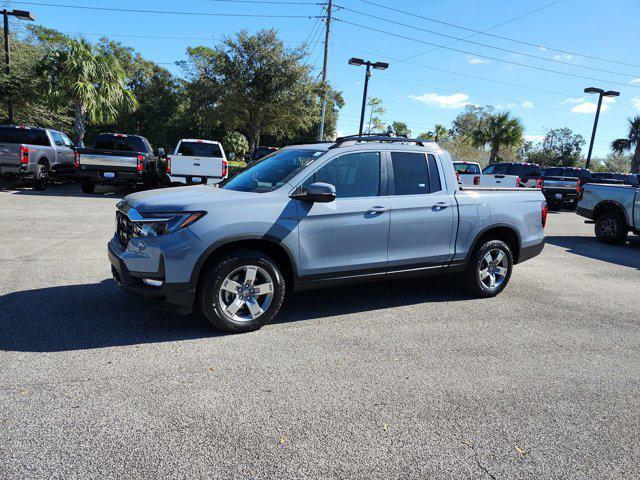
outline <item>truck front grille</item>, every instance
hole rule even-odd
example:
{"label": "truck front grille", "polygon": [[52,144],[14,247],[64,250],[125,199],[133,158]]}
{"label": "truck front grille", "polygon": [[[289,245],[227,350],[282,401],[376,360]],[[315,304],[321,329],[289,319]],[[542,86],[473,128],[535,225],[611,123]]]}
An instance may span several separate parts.
{"label": "truck front grille", "polygon": [[126,248],[130,239],[133,235],[133,225],[129,218],[124,214],[118,210],[116,213],[116,232],[119,240],[122,246]]}

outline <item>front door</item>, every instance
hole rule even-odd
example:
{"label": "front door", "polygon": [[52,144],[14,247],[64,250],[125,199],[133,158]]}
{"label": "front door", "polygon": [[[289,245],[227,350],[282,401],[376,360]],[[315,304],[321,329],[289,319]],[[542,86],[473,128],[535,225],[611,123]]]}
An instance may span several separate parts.
{"label": "front door", "polygon": [[452,257],[454,247],[456,211],[455,199],[447,192],[434,155],[416,152],[390,152],[391,169],[390,176],[390,204],[389,271],[420,269],[438,269]]}
{"label": "front door", "polygon": [[389,229],[389,197],[381,194],[381,174],[382,158],[379,152],[365,151],[338,156],[321,167],[302,184],[301,189],[312,182],[326,182],[336,187],[336,199],[329,203],[310,203],[298,201],[300,266],[301,274],[309,280],[318,280],[359,275],[384,275],[386,265]]}

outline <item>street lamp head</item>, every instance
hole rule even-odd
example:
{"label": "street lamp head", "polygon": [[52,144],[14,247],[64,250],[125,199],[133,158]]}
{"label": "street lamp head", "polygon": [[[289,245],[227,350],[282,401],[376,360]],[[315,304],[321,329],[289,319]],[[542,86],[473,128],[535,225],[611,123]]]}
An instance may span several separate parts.
{"label": "street lamp head", "polygon": [[384,62],[377,62],[373,64],[373,67],[374,69],[383,70],[387,69],[389,66],[389,64]]}
{"label": "street lamp head", "polygon": [[620,95],[620,92],[616,91],[613,91],[612,90],[604,92],[604,96],[609,97],[616,97]]}
{"label": "street lamp head", "polygon": [[28,11],[18,10],[14,10],[10,12],[7,13],[20,19],[25,20],[34,21],[35,17],[32,13]]}
{"label": "street lamp head", "polygon": [[361,66],[365,64],[365,61],[362,59],[353,57],[349,59],[348,64],[356,66]]}
{"label": "street lamp head", "polygon": [[600,94],[604,93],[604,90],[601,89],[596,87],[589,87],[584,89],[584,93],[596,94]]}

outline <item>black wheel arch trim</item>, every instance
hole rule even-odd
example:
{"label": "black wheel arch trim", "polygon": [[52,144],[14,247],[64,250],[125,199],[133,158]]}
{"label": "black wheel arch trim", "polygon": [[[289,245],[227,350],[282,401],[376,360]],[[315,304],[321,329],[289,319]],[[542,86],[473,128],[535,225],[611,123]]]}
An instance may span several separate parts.
{"label": "black wheel arch trim", "polygon": [[629,225],[629,218],[627,218],[627,213],[625,208],[622,204],[615,200],[607,200],[609,199],[600,201],[592,210],[593,220],[597,220],[597,212],[600,207],[612,206],[616,207],[623,216],[627,225]]}
{"label": "black wheel arch trim", "polygon": [[491,230],[498,228],[507,228],[513,232],[516,235],[518,252],[512,252],[514,260],[514,264],[520,263],[520,254],[522,250],[522,240],[520,234],[515,226],[511,224],[504,222],[493,224],[484,228],[477,233],[468,251],[465,259],[465,263],[469,262],[473,253],[478,245],[478,243],[482,236]]}
{"label": "black wheel arch trim", "polygon": [[293,290],[299,289],[300,281],[295,256],[287,244],[280,239],[274,236],[262,234],[241,234],[222,238],[209,246],[199,257],[192,272],[190,279],[190,283],[195,287],[198,281],[202,269],[206,262],[216,251],[225,246],[233,243],[245,241],[260,241],[272,244],[284,250],[289,260],[291,268],[294,283]]}

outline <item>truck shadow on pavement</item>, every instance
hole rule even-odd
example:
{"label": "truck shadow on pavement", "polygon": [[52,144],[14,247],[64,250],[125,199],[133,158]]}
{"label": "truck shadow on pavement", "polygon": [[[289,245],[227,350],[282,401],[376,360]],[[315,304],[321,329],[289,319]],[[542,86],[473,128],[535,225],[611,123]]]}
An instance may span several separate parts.
{"label": "truck shadow on pavement", "polygon": [[[95,284],[58,286],[11,293],[0,298],[0,350],[28,352],[52,352],[177,341],[220,336],[200,313],[185,316],[175,315],[153,308],[146,300],[123,293],[110,278]],[[387,282],[292,294],[287,299],[274,324],[320,319],[335,315],[348,314],[422,303],[463,300],[473,298],[459,290],[453,282],[439,277],[436,281],[429,277],[420,280]]]}
{"label": "truck shadow on pavement", "polygon": [[601,243],[594,237],[566,236],[546,236],[546,242],[566,249],[570,253],[631,268],[640,269],[640,237],[629,237],[628,241],[623,245],[609,245]]}
{"label": "truck shadow on pavement", "polygon": [[27,186],[24,187],[0,182],[0,190],[11,194],[18,195],[49,197],[76,197],[99,198],[122,198],[133,191],[126,191],[124,187],[96,186],[96,192],[88,194],[82,192],[79,184],[74,182],[66,181],[64,182],[50,184],[46,190],[42,191],[37,191],[32,188]]}

